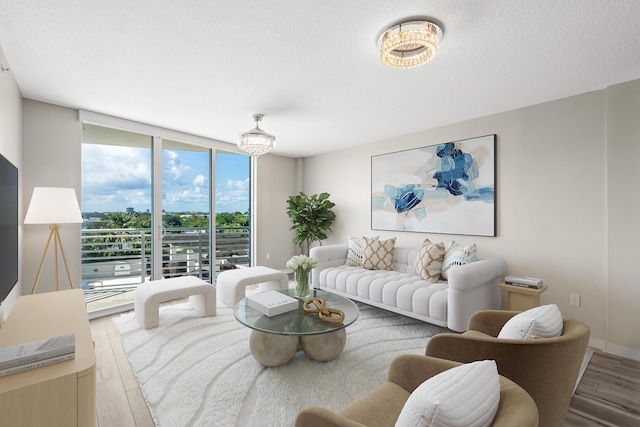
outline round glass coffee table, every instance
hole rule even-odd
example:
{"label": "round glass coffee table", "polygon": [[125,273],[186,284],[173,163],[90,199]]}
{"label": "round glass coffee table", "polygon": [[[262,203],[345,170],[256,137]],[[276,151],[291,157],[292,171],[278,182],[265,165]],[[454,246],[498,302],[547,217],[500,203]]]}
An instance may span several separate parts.
{"label": "round glass coffee table", "polygon": [[[358,306],[350,300],[341,296],[324,291],[312,289],[310,297],[304,298],[295,297],[295,289],[285,289],[277,291],[300,300],[298,309],[269,317],[250,307],[246,303],[246,299],[242,299],[234,308],[234,315],[239,322],[252,329],[250,339],[250,349],[255,359],[264,366],[271,367],[284,365],[291,360],[300,347],[310,359],[323,362],[335,359],[340,355],[346,343],[346,335],[345,328],[355,322],[359,314]],[[324,298],[326,307],[342,310],[346,316],[342,323],[334,323],[323,321],[319,318],[317,313],[306,313],[303,308],[304,301],[309,298]]]}

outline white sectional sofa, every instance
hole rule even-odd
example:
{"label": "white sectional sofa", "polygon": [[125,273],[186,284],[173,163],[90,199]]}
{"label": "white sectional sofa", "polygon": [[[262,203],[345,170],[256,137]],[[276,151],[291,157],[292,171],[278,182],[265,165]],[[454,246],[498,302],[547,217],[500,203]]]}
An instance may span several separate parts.
{"label": "white sectional sofa", "polygon": [[429,284],[415,272],[413,263],[419,248],[395,247],[393,257],[394,271],[380,270],[369,270],[359,267],[345,265],[347,254],[347,244],[325,245],[311,248],[310,255],[318,260],[318,267],[312,270],[312,287],[337,294],[348,298],[460,332],[466,331],[469,318],[475,311],[501,308],[501,292],[499,286],[507,271],[507,264],[505,260],[497,258],[481,258],[469,264],[453,267],[448,273],[448,280]]}

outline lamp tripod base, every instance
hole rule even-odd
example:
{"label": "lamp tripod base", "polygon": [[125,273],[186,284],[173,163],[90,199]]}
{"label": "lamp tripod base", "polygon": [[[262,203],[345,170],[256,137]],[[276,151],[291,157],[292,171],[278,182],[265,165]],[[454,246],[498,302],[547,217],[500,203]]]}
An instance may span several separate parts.
{"label": "lamp tripod base", "polygon": [[31,294],[35,293],[42,271],[43,267],[50,244],[53,238],[54,246],[55,279],[56,291],[59,291],[58,266],[58,245],[60,250],[69,281],[72,290],[74,287],[61,240],[59,232],[59,228],[58,224],[50,224],[50,231],[46,246],[40,263],[36,278],[32,289]]}

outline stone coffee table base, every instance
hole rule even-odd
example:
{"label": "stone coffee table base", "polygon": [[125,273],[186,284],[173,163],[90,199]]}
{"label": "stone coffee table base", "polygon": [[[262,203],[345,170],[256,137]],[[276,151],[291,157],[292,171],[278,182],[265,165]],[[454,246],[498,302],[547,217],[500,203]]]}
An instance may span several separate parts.
{"label": "stone coffee table base", "polygon": [[300,336],[292,335],[282,335],[266,333],[254,330],[251,331],[250,340],[250,349],[252,354],[257,361],[264,366],[269,367],[274,367],[283,365],[289,362],[293,357],[300,347],[310,359],[322,362],[330,361],[338,357],[343,350],[346,343],[346,332],[344,328],[326,333]]}

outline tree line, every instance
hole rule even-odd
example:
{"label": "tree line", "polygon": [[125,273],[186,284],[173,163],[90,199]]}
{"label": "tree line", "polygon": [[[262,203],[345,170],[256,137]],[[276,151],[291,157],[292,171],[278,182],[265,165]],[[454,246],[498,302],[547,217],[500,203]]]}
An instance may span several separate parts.
{"label": "tree line", "polygon": [[[90,213],[83,213],[83,217],[87,220],[92,219],[84,222],[83,228],[88,229],[124,229],[131,228],[135,229],[146,228],[151,228],[151,216],[149,213],[127,212],[111,212],[103,213],[94,212]],[[162,217],[163,226],[166,228],[209,228],[209,215],[198,213],[165,213]],[[216,214],[216,227],[245,227],[249,225],[249,216],[248,212],[244,213],[236,212],[221,212]]]}

